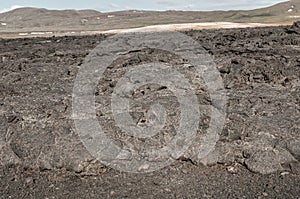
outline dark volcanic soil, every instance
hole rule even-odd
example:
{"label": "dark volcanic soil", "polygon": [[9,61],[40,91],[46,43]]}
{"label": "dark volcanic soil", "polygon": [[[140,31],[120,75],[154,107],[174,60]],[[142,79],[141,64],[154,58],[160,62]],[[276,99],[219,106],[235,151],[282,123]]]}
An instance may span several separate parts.
{"label": "dark volcanic soil", "polygon": [[[121,173],[105,167],[95,160],[85,149],[79,139],[71,117],[73,84],[77,73],[86,55],[107,36],[34,38],[7,40],[0,40],[0,175],[0,186],[1,198],[119,198],[123,197],[138,198],[300,198],[300,192],[300,72],[300,28],[296,23],[293,27],[192,31],[184,33],[195,39],[213,56],[224,82],[228,98],[226,125],[214,152],[200,161],[191,154],[179,159],[172,165],[150,174],[133,174]],[[186,61],[161,51],[145,49],[138,52],[134,51],[118,59],[105,72],[105,76],[100,82],[97,96],[103,97],[96,98],[97,114],[100,123],[107,125],[107,132],[112,134],[119,131],[113,124],[111,113],[107,109],[107,102],[117,82],[124,72],[134,65],[155,61],[166,62],[178,67],[187,65]],[[135,98],[139,101],[151,102],[156,99],[150,96],[163,96],[167,90],[151,86],[141,94],[136,93]],[[205,93],[196,93],[199,101],[204,104],[211,104]],[[122,142],[125,135],[115,134],[110,137]],[[126,138],[126,143],[140,144]],[[207,123],[203,122],[203,132]]]}

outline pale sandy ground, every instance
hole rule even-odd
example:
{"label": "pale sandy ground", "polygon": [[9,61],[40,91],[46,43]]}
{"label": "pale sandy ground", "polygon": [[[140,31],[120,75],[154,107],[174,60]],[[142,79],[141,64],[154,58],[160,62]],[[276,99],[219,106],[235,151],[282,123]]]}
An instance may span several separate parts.
{"label": "pale sandy ground", "polygon": [[[210,29],[219,29],[238,28],[259,27],[275,26],[282,25],[286,25],[284,24],[275,24],[255,23],[242,23],[222,22],[207,22],[205,23],[193,23],[177,24],[157,25],[148,26],[139,28],[127,29],[122,29],[112,30],[101,32],[104,33],[119,33],[140,32],[152,32],[167,31],[184,30],[188,30],[195,29],[193,30]],[[290,22],[288,25],[291,24]]]}
{"label": "pale sandy ground", "polygon": [[171,31],[189,30],[214,29],[219,29],[238,28],[261,27],[278,26],[291,25],[293,22],[275,23],[243,23],[221,22],[208,22],[204,23],[191,23],[177,24],[155,25],[137,28],[125,29],[117,29],[105,31],[84,31],[62,32],[33,32],[11,33],[6,33],[0,34],[0,38],[7,38],[40,37],[62,36],[79,35],[103,34],[129,33],[132,32],[148,32]]}

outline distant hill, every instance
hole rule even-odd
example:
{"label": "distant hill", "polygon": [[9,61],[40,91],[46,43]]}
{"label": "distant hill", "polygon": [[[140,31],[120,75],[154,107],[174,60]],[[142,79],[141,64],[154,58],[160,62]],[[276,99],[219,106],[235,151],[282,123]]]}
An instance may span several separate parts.
{"label": "distant hill", "polygon": [[228,22],[248,22],[269,23],[295,21],[300,19],[300,0],[293,0],[277,4],[273,6],[265,8],[247,11],[243,11],[239,10],[235,11],[213,11],[209,12],[191,11],[166,11],[162,12],[154,11],[145,11],[131,10],[107,13],[103,13],[93,10],[50,10],[38,8],[20,8],[4,13],[0,13],[0,33],[9,32],[47,31],[81,31],[104,30],[128,28],[133,28],[145,26],[161,24],[184,23],[213,22],[225,21]]}
{"label": "distant hill", "polygon": [[78,10],[80,11],[72,10],[49,10],[41,8],[20,8],[4,13],[0,14],[0,22],[6,23],[6,28],[13,28],[21,30],[23,29],[40,30],[40,29],[47,30],[65,27],[71,28],[73,26],[77,26],[84,23],[86,18],[95,17],[102,14],[100,12],[93,10]]}
{"label": "distant hill", "polygon": [[245,22],[245,20],[248,22],[259,22],[263,23],[274,22],[295,21],[300,19],[300,0],[291,0],[289,1],[277,4],[276,5],[265,8],[258,9],[249,11],[239,11],[233,16],[230,18],[235,22]]}

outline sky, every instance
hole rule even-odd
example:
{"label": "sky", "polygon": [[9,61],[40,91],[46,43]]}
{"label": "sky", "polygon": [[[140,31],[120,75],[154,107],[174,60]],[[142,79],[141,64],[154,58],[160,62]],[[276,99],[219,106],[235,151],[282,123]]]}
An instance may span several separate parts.
{"label": "sky", "polygon": [[51,9],[93,9],[104,12],[133,9],[138,10],[199,10],[203,11],[214,10],[221,10],[252,9],[269,6],[277,3],[287,1],[285,0],[220,0],[111,0],[109,1],[103,0],[40,0],[0,0],[0,12],[5,12],[16,8],[23,7],[35,7]]}

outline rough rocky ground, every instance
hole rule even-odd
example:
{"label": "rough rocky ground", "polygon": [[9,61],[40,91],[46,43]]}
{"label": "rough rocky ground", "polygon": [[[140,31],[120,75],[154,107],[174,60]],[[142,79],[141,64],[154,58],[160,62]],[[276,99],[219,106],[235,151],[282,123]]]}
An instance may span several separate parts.
{"label": "rough rocky ground", "polygon": [[[1,75],[0,86],[0,166],[0,188],[3,198],[20,198],[103,197],[143,197],[155,198],[159,197],[180,198],[202,197],[211,198],[229,197],[238,198],[244,197],[249,198],[299,198],[300,172],[300,105],[299,101],[300,97],[300,25],[296,23],[291,27],[276,27],[247,29],[190,31],[184,33],[196,40],[213,56],[224,81],[228,98],[226,125],[217,144],[216,150],[203,160],[199,160],[189,152],[172,165],[160,171],[148,174],[125,174],[107,168],[95,160],[85,149],[79,139],[71,117],[73,85],[78,69],[82,64],[84,57],[106,37],[102,35],[79,37],[28,38],[22,39],[0,40],[0,71]],[[143,146],[141,140],[135,139],[131,140],[119,131],[114,125],[107,100],[110,96],[119,78],[132,66],[136,64],[158,61],[171,64],[179,68],[188,66],[186,61],[162,51],[147,49],[127,54],[115,61],[105,72],[105,78],[100,80],[96,103],[99,122],[106,125],[106,131],[120,146],[124,143],[128,146],[135,145],[139,148]],[[145,110],[151,101],[158,100],[170,107],[177,102],[159,98],[169,93],[167,89],[151,85],[146,88],[142,88],[132,96]],[[173,135],[167,131],[146,143],[150,146],[158,146],[165,143]],[[202,104],[211,104],[205,88],[196,95]],[[131,114],[139,122],[143,116],[142,112],[136,111]],[[210,117],[201,122],[204,133]]]}

